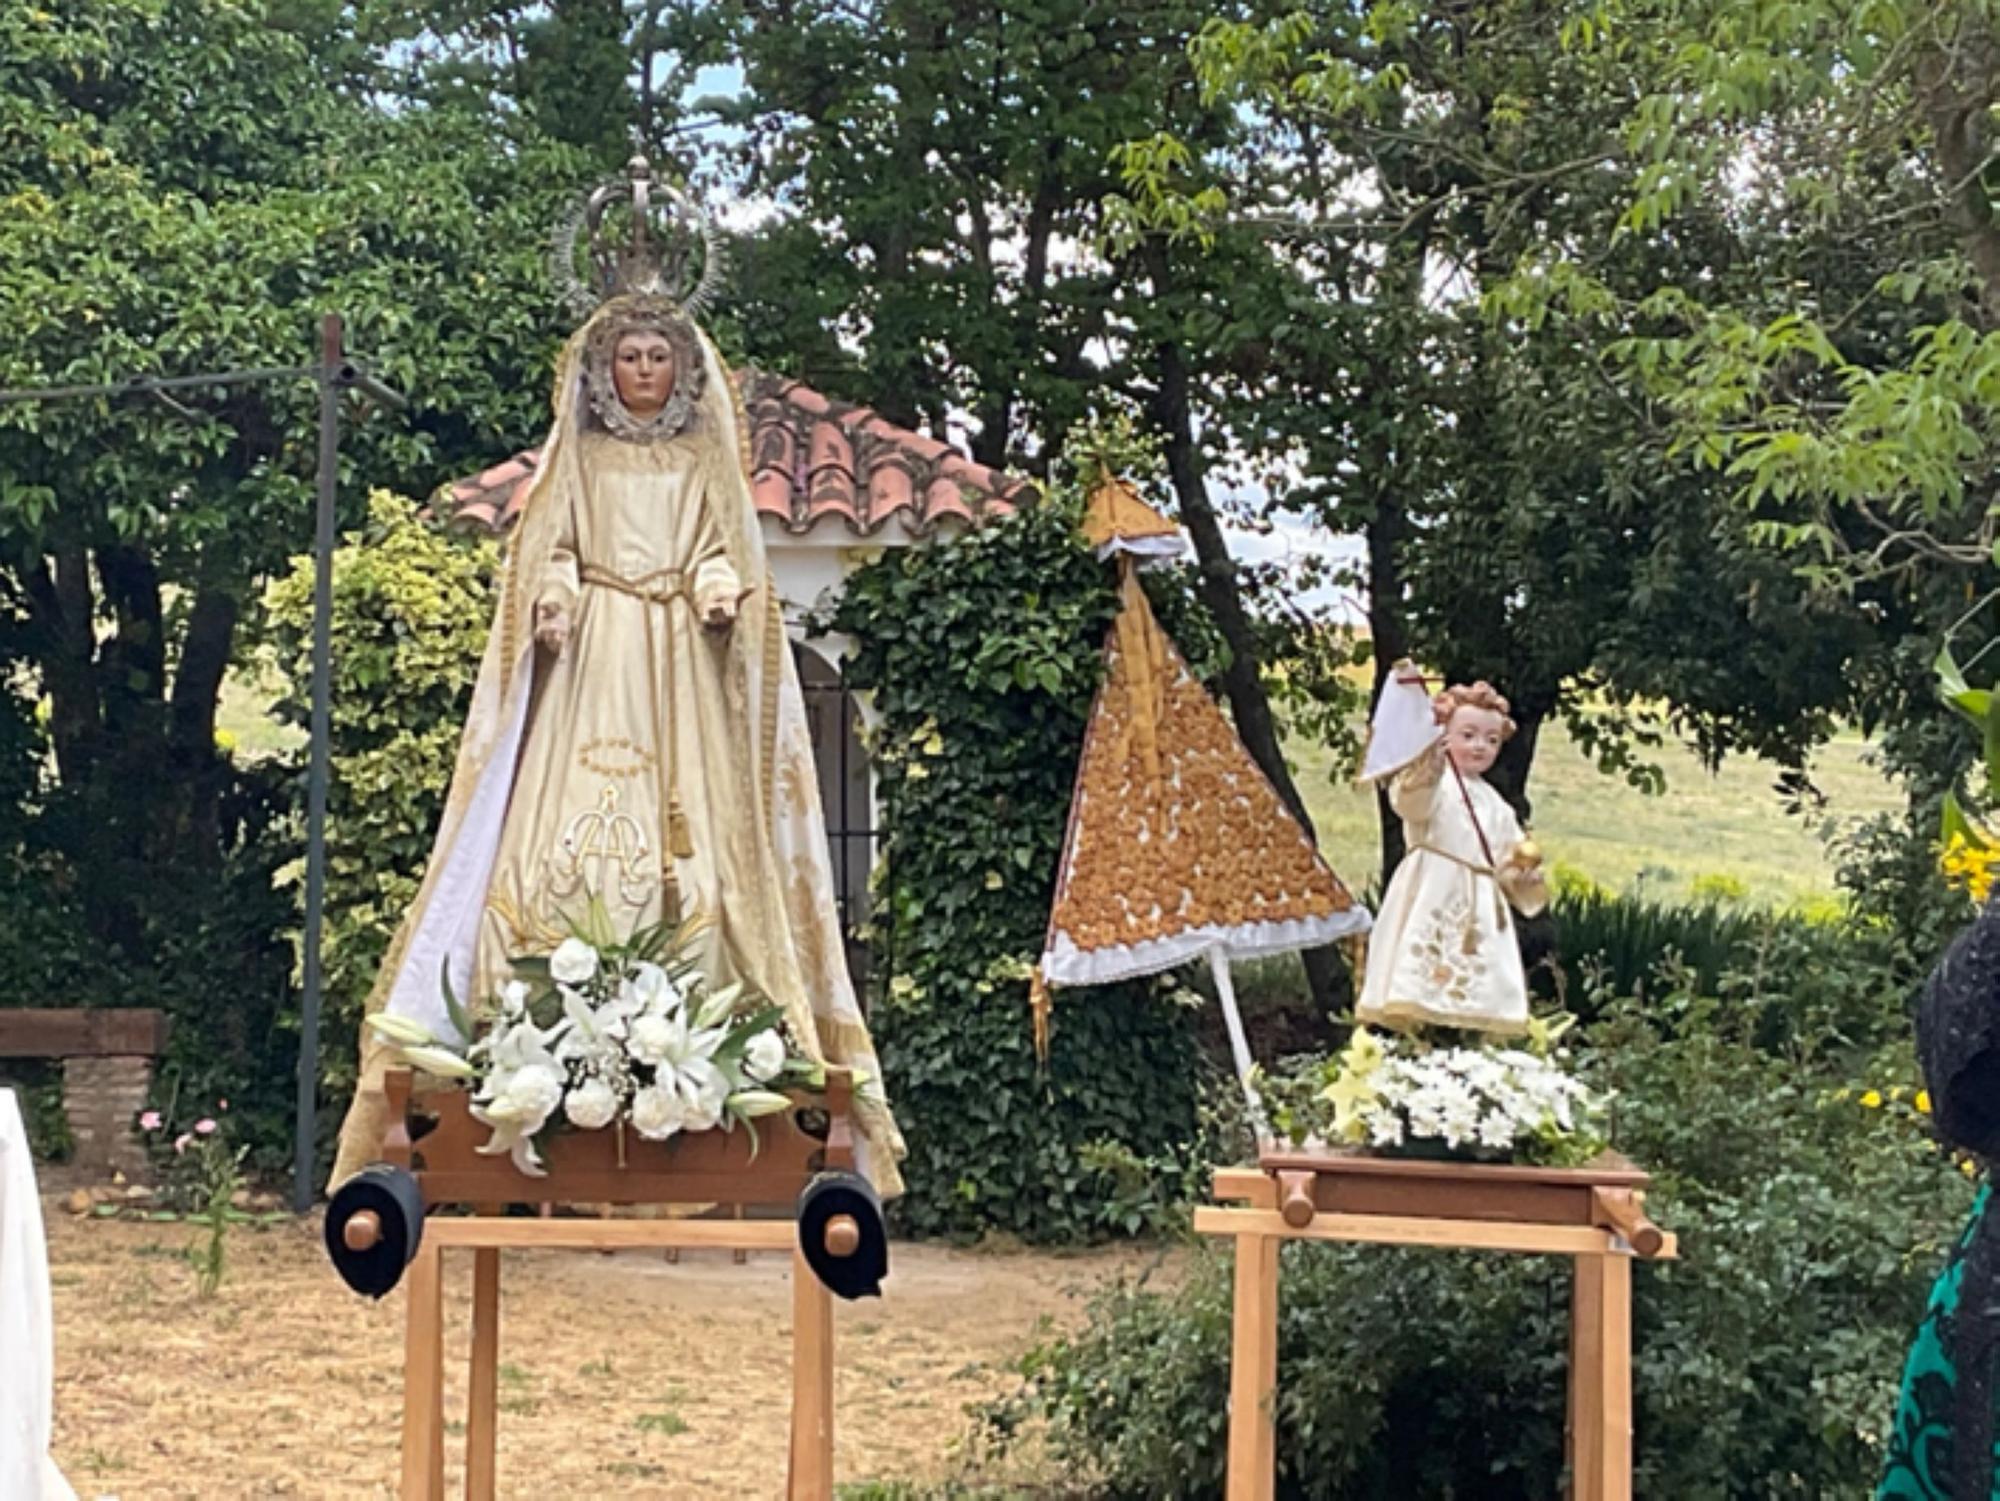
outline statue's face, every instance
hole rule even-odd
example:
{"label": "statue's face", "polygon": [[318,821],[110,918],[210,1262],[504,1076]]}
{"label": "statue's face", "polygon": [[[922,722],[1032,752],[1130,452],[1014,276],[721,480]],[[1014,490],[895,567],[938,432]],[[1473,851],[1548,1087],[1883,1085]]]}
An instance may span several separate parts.
{"label": "statue's face", "polygon": [[671,342],[661,333],[636,330],[619,338],[613,357],[613,378],[619,400],[631,416],[641,421],[652,419],[662,410],[672,395],[676,377],[674,351]]}
{"label": "statue's face", "polygon": [[1481,775],[1492,766],[1505,739],[1505,722],[1502,716],[1491,710],[1463,705],[1455,711],[1446,729],[1446,750],[1461,773]]}

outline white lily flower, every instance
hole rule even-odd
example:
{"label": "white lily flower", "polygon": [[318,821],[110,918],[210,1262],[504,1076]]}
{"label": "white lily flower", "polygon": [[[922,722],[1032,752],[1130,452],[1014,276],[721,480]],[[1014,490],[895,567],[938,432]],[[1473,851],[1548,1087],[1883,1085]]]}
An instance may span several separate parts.
{"label": "white lily flower", "polygon": [[503,1015],[512,1018],[524,1013],[532,990],[527,982],[517,979],[508,982],[502,989],[500,997]]}

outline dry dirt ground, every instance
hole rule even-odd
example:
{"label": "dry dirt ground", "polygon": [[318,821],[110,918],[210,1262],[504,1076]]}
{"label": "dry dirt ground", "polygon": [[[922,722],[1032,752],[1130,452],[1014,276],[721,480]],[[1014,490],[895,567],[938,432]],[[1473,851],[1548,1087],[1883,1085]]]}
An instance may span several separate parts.
{"label": "dry dirt ground", "polygon": [[[317,1220],[234,1232],[227,1280],[214,1300],[199,1299],[182,1251],[196,1236],[193,1226],[73,1218],[52,1195],[46,1205],[57,1346],[55,1457],[84,1500],[199,1501],[238,1497],[391,1497],[400,1411],[402,1294],[375,1304],[347,1292],[323,1258]],[[670,1267],[658,1253],[511,1253],[503,1260],[499,1459],[501,1495],[518,1498],[769,1498],[783,1495],[789,1372],[790,1258],[763,1254],[738,1267],[726,1253],[692,1252]],[[1129,1249],[1067,1255],[896,1245],[883,1300],[836,1305],[837,1471],[844,1488],[862,1481],[939,1482],[959,1467],[968,1405],[1014,1387],[1006,1365],[1044,1330],[1079,1320],[1089,1288],[1145,1269],[1155,1258]],[[471,1265],[459,1252],[446,1257],[451,1363],[446,1400],[454,1439],[461,1431]],[[448,1443],[451,1486],[463,1483],[456,1443]],[[1019,1471],[1020,1494],[1047,1494]]]}

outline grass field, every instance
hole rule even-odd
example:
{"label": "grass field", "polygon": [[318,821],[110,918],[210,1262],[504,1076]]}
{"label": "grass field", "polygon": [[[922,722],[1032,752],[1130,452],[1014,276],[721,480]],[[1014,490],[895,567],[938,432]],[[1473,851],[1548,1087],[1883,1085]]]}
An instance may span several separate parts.
{"label": "grass field", "polygon": [[[1529,786],[1536,837],[1552,863],[1579,870],[1606,887],[1663,898],[1688,897],[1699,877],[1728,877],[1747,886],[1750,901],[1780,905],[1825,894],[1832,889],[1832,866],[1824,842],[1831,833],[1873,814],[1898,808],[1900,796],[1868,759],[1867,744],[1858,734],[1844,734],[1823,749],[1811,768],[1815,783],[1828,801],[1810,821],[1786,814],[1774,789],[1775,771],[1763,762],[1735,758],[1711,775],[1691,752],[1668,746],[1658,754],[1668,782],[1665,794],[1650,796],[1598,771],[1560,728],[1545,729]],[[1333,778],[1324,748],[1293,744],[1289,752],[1325,849],[1343,878],[1360,888],[1373,882],[1380,864],[1373,793]]]}

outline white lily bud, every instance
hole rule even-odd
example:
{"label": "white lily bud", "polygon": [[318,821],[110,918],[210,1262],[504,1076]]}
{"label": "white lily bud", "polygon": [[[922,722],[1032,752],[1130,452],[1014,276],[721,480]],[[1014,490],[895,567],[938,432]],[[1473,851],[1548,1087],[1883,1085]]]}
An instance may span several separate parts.
{"label": "white lily bud", "polygon": [[731,1015],[742,993],[742,986],[737,983],[708,994],[697,1014],[695,1024],[697,1028],[707,1029],[720,1025]]}
{"label": "white lily bud", "polygon": [[785,1096],[769,1090],[742,1090],[728,1096],[727,1105],[730,1113],[740,1118],[752,1119],[777,1114],[791,1107],[792,1102]]}
{"label": "white lily bud", "polygon": [[474,1068],[464,1057],[443,1047],[432,1045],[401,1048],[402,1057],[413,1066],[436,1077],[447,1079],[468,1079],[474,1076]]}
{"label": "white lily bud", "polygon": [[434,1044],[436,1040],[432,1033],[421,1023],[411,1018],[387,1012],[380,1012],[366,1017],[366,1024],[377,1036],[390,1043],[420,1046]]}

